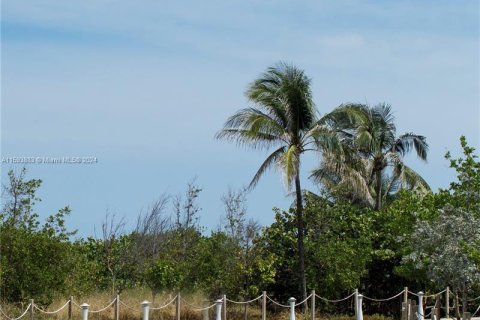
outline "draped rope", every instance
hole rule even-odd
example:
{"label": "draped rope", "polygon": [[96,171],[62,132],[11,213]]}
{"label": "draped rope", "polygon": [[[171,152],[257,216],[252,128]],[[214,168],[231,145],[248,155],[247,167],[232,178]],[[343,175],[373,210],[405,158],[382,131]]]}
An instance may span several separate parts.
{"label": "draped rope", "polygon": [[55,314],[59,312],[69,305],[70,301],[69,299],[64,305],[57,310],[55,311],[50,311],[44,310],[39,307],[35,304],[34,303],[34,308],[41,312],[41,313],[48,314]]}
{"label": "draped rope", "polygon": [[0,311],[3,315],[4,316],[9,320],[18,320],[24,317],[28,312],[31,306],[31,302],[27,307],[26,309],[19,317],[15,318],[11,318],[7,316],[1,308],[0,307]]}
{"label": "draped rope", "polygon": [[332,303],[336,303],[344,301],[349,299],[355,295],[355,292],[353,293],[348,296],[347,297],[336,300],[332,300],[322,297],[318,295],[316,295],[316,297],[324,301]]}
{"label": "draped rope", "polygon": [[391,300],[396,298],[400,296],[404,293],[404,290],[402,290],[402,291],[395,295],[391,297],[387,298],[380,299],[372,298],[365,296],[363,296],[364,299],[373,301],[378,302],[383,302]]}

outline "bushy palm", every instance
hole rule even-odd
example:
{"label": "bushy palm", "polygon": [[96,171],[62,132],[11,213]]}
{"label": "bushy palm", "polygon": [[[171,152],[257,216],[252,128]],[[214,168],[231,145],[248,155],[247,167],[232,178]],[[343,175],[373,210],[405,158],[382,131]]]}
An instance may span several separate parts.
{"label": "bushy palm", "polygon": [[306,298],[306,288],[303,241],[304,234],[303,221],[303,208],[300,178],[300,157],[305,151],[315,149],[315,145],[334,148],[335,144],[335,137],[324,127],[327,117],[318,120],[317,112],[313,102],[310,86],[310,80],[303,71],[291,65],[281,63],[274,67],[271,67],[257,79],[249,85],[246,95],[250,101],[255,104],[257,108],[247,108],[238,111],[225,122],[223,130],[216,134],[216,138],[229,140],[255,148],[274,148],[273,152],[263,162],[250,183],[250,188],[255,186],[265,171],[274,165],[280,168],[284,174],[286,185],[289,190],[295,184],[296,205],[297,239],[300,266],[301,292]]}
{"label": "bushy palm", "polygon": [[412,169],[404,164],[403,157],[413,149],[419,158],[426,161],[428,148],[425,137],[412,133],[406,133],[397,137],[393,114],[389,105],[381,104],[372,107],[360,104],[341,105],[337,110],[335,119],[329,123],[337,133],[342,143],[341,153],[335,152],[324,155],[319,168],[314,171],[312,176],[326,188],[332,190],[338,190],[351,199],[365,203],[379,210],[386,198],[393,195],[401,188],[413,190],[424,193],[431,189],[423,178]]}

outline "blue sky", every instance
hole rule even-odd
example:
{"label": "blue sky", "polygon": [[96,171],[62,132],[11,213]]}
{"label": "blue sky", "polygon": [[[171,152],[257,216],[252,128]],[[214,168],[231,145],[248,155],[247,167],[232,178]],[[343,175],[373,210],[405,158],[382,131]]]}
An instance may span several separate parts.
{"label": "blue sky", "polygon": [[[430,146],[428,165],[409,157],[405,160],[424,176],[434,189],[447,186],[454,176],[443,156],[448,149],[458,155],[460,135],[466,135],[470,144],[478,148],[480,133],[479,1],[185,1],[176,3],[159,1],[52,1],[2,0],[2,37],[1,157],[28,156],[96,156],[99,162],[93,165],[37,164],[28,166],[29,178],[41,178],[44,182],[39,194],[43,200],[37,208],[42,218],[68,204],[73,211],[68,223],[82,235],[91,235],[101,222],[107,209],[123,216],[133,224],[139,212],[162,193],[178,194],[194,176],[203,190],[199,200],[202,226],[215,228],[223,211],[220,199],[229,187],[239,188],[247,184],[267,153],[237,147],[212,138],[229,115],[249,105],[244,96],[247,85],[269,66],[281,60],[293,63],[303,69],[313,80],[314,99],[320,112],[325,113],[344,102],[390,103],[395,113],[399,133],[412,132],[425,135]],[[272,207],[288,208],[292,200],[283,187],[281,174],[272,170],[248,196],[249,215],[265,225],[273,221]],[[316,188],[306,179],[315,164],[315,156],[309,155],[303,163],[303,185],[315,192]],[[21,165],[2,165],[2,179],[8,169],[20,170]]]}

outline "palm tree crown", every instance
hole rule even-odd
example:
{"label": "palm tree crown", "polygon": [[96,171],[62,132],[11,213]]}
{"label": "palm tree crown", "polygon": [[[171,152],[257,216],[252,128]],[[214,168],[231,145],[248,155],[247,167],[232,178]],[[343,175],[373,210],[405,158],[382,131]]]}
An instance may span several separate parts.
{"label": "palm tree crown", "polygon": [[275,67],[271,67],[258,79],[251,83],[246,93],[249,100],[259,108],[248,108],[240,110],[228,119],[223,128],[215,137],[230,140],[255,148],[267,148],[275,147],[274,151],[267,157],[258,170],[251,182],[249,187],[255,187],[263,173],[274,164],[278,165],[284,171],[287,187],[290,189],[295,176],[298,172],[300,165],[299,155],[304,152],[308,144],[312,142],[313,131],[317,126],[317,116],[310,88],[310,79],[306,77],[303,71],[293,66],[282,63]]}
{"label": "palm tree crown", "polygon": [[[320,168],[314,171],[313,176],[327,187],[335,187],[350,190],[350,197],[367,203],[378,210],[382,205],[382,200],[398,191],[400,188],[413,189],[423,193],[430,190],[429,186],[419,174],[404,164],[403,157],[413,149],[419,158],[426,161],[428,148],[425,137],[412,133],[406,133],[397,137],[393,114],[389,105],[381,104],[371,107],[359,104],[340,105],[335,121],[331,123],[342,142],[342,154],[334,153],[324,155]],[[341,112],[348,110],[348,115]]]}

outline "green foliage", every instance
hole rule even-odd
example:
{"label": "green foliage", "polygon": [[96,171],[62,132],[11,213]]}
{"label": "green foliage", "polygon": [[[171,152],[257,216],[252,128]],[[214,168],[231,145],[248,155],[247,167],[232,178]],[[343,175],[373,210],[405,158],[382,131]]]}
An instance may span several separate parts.
{"label": "green foliage", "polygon": [[[307,274],[307,288],[316,289],[319,294],[333,298],[339,297],[359,286],[361,277],[367,273],[366,266],[370,258],[372,232],[371,234],[372,212],[368,209],[363,209],[347,203],[333,203],[312,194],[307,194],[305,209],[305,228],[306,232],[305,243]],[[264,252],[274,255],[274,266],[277,271],[275,277],[275,284],[269,287],[273,294],[281,299],[286,299],[289,293],[295,291],[298,284],[298,279],[294,271],[298,263],[295,244],[296,234],[295,214],[292,209],[288,212],[276,209],[275,223],[265,229],[261,239]]]}
{"label": "green foliage", "polygon": [[[152,207],[148,214],[139,218],[139,225],[134,232],[125,232],[122,223],[107,219],[102,227],[103,237],[72,240],[65,221],[70,213],[69,207],[63,208],[42,223],[35,212],[36,192],[41,184],[40,180],[26,180],[24,170],[17,175],[10,171],[4,206],[0,214],[0,286],[2,299],[13,302],[34,298],[38,303],[47,304],[58,295],[83,295],[96,291],[114,292],[140,286],[150,288],[153,294],[169,291],[200,292],[214,299],[224,294],[238,300],[253,298],[265,290],[282,302],[299,292],[298,217],[295,207],[287,211],[275,209],[275,222],[261,230],[255,221],[248,220],[244,193],[231,192],[222,199],[225,206],[225,219],[218,230],[206,236],[199,224],[200,208],[197,204],[201,189],[190,182],[184,195],[174,198],[164,195]],[[398,293],[406,285],[411,290],[439,290],[448,284],[466,297],[467,291],[478,295],[475,285],[480,279],[479,189],[480,167],[475,150],[462,138],[463,157],[456,159],[446,156],[458,176],[448,190],[424,194],[411,190],[401,189],[379,211],[366,207],[360,202],[330,192],[320,197],[308,192],[303,192],[304,251],[307,290],[315,289],[317,294],[334,299],[350,294],[355,287],[370,297],[386,297]],[[366,305],[366,312],[394,315],[398,310],[398,302]],[[329,312],[348,312],[345,306],[333,307],[318,301],[322,310]]]}
{"label": "green foliage", "polygon": [[152,266],[150,266],[147,270],[145,277],[146,282],[154,293],[158,293],[163,291],[167,291],[172,292],[179,289],[178,285],[179,286],[181,278],[181,274],[176,265],[171,262],[158,259]]}
{"label": "green foliage", "polygon": [[480,248],[480,231],[478,227],[480,220],[479,202],[480,196],[480,162],[476,161],[475,149],[468,146],[465,137],[461,137],[460,142],[463,150],[464,158],[453,159],[450,153],[445,154],[450,163],[450,167],[455,169],[457,173],[457,181],[451,183],[449,190],[442,190],[433,197],[436,201],[430,201],[428,205],[417,205],[414,230],[410,232],[408,237],[403,236],[405,247],[403,261],[403,266],[399,268],[400,272],[413,278],[419,278],[412,275],[414,270],[420,270],[435,288],[439,288],[449,285],[454,288],[466,288],[480,279],[478,259]]}
{"label": "green foliage", "polygon": [[[480,242],[480,219],[475,218],[471,213],[447,205],[434,220],[428,221],[418,220],[414,231],[409,237],[412,244],[412,252],[404,256],[403,262],[413,262],[415,269],[426,270],[427,279],[434,283],[436,290],[449,286],[456,289],[475,284],[480,280],[480,271],[469,257],[464,245],[470,243],[474,246]],[[477,251],[480,247],[476,246]]]}
{"label": "green foliage", "polygon": [[33,297],[40,303],[50,303],[56,293],[63,292],[68,288],[67,280],[73,267],[75,252],[71,250],[69,238],[74,232],[68,232],[64,224],[64,218],[71,212],[68,207],[59,210],[57,214],[48,217],[45,224],[41,225],[37,214],[33,212],[33,205],[40,200],[35,194],[37,189],[41,185],[41,180],[25,180],[26,171],[24,168],[18,176],[12,170],[8,174],[10,183],[6,190],[7,199],[0,215],[0,249],[1,255],[0,266],[2,271],[0,275],[0,287],[3,298],[9,301],[18,301]]}
{"label": "green foliage", "polygon": [[463,151],[463,157],[456,159],[452,158],[451,153],[449,152],[444,156],[450,163],[450,167],[455,169],[457,173],[457,181],[455,181],[450,184],[449,192],[450,197],[449,202],[456,207],[462,207],[480,217],[480,163],[473,147],[469,147],[465,137],[463,135],[460,139],[460,143]]}
{"label": "green foliage", "polygon": [[95,283],[90,285],[98,289],[103,290],[109,289],[113,294],[135,286],[140,282],[140,277],[133,253],[134,234],[121,234],[118,238],[112,239],[97,239],[90,237],[81,242],[77,242],[77,246],[82,247],[82,251],[86,253],[86,259],[89,266],[91,266],[91,272],[94,276]]}
{"label": "green foliage", "polygon": [[308,264],[310,272],[311,288],[317,288],[320,294],[339,297],[351,292],[360,285],[360,280],[367,272],[366,267],[371,258],[371,244],[373,236],[371,227],[374,213],[368,209],[355,206],[348,203],[332,203],[320,198],[311,195],[306,198],[306,207],[305,211],[307,230],[306,240],[308,256],[311,260]]}

